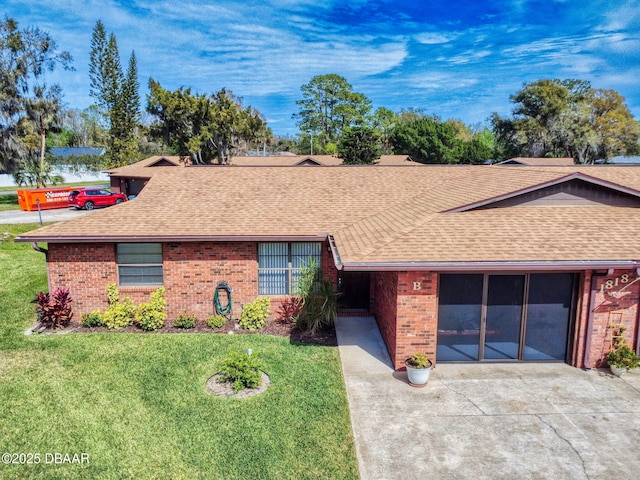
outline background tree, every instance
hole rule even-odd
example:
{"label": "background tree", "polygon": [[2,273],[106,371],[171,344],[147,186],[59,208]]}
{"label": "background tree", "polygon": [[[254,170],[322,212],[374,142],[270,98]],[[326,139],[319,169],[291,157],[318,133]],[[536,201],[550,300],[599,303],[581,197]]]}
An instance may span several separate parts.
{"label": "background tree", "polygon": [[437,116],[424,116],[421,111],[410,110],[401,112],[398,116],[398,123],[391,136],[391,141],[395,154],[408,154],[416,161],[422,163],[433,163],[456,164],[460,163],[473,164],[484,163],[495,156],[494,135],[486,129],[481,129],[477,131],[459,120],[451,119],[443,122]]}
{"label": "background tree", "polygon": [[297,124],[302,132],[307,135],[319,138],[323,147],[328,143],[337,143],[344,129],[351,126],[362,125],[371,109],[371,102],[364,94],[353,92],[353,88],[346,79],[336,74],[327,74],[313,77],[309,83],[301,86],[303,98],[295,103],[301,108],[293,117],[299,119]]}
{"label": "background tree", "polygon": [[437,116],[427,116],[404,125],[397,126],[392,135],[392,141],[394,152],[398,154],[409,154],[413,160],[422,163],[443,163],[447,164],[460,162],[462,141],[457,138],[455,129],[452,124],[440,121]]}
{"label": "background tree", "polygon": [[496,114],[492,116],[493,129],[499,145],[498,149],[503,157],[514,156],[552,157],[571,156],[578,163],[592,163],[598,158],[607,159],[615,155],[633,153],[637,148],[639,127],[624,102],[624,98],[614,91],[593,89],[588,82],[573,79],[563,80],[552,80],[544,79],[528,84],[510,98],[514,105],[513,118],[503,118]]}
{"label": "background tree", "polygon": [[388,154],[392,153],[391,136],[394,128],[399,121],[398,115],[392,111],[384,107],[376,109],[371,118],[371,124],[373,129],[380,139],[381,153],[384,154]]}
{"label": "background tree", "polygon": [[[36,28],[19,29],[18,24],[14,19],[6,18],[0,22],[0,170],[12,173],[32,159],[33,153],[33,138],[37,139],[36,146],[41,147],[42,126],[46,130],[53,124],[50,120],[52,111],[59,108],[61,91],[56,85],[48,88],[41,82],[47,71],[52,71],[58,64],[68,70],[72,59],[68,52],[58,52],[56,43],[48,33]],[[41,121],[40,126],[36,125],[38,115]],[[35,150],[40,153],[40,147]]]}
{"label": "background tree", "polygon": [[424,109],[420,108],[415,108],[411,107],[407,109],[402,109],[397,115],[397,125],[407,125],[415,122],[424,118],[428,116]]}
{"label": "background tree", "polygon": [[98,111],[97,106],[93,105],[84,110],[72,109],[62,109],[60,113],[62,127],[59,133],[50,133],[47,139],[48,147],[99,147],[105,145],[108,133],[105,129],[103,120]]}
{"label": "background tree", "polygon": [[48,90],[46,86],[35,86],[33,97],[25,100],[25,109],[26,115],[21,119],[20,127],[22,132],[24,151],[24,157],[14,176],[18,184],[22,184],[26,178],[29,184],[35,185],[39,188],[45,187],[47,183],[58,183],[61,179],[57,176],[52,175],[52,170],[46,159],[46,141],[48,132],[56,132],[60,130],[60,106],[61,90],[59,86],[55,85]]}
{"label": "background tree", "polygon": [[379,135],[372,128],[366,127],[352,127],[344,130],[341,138],[337,145],[337,156],[343,159],[343,164],[375,164],[381,155],[381,147]]}
{"label": "background tree", "polygon": [[228,164],[238,144],[255,140],[265,132],[266,124],[259,113],[250,107],[243,107],[241,99],[223,89],[210,96],[204,95],[192,95],[190,89],[181,88],[173,92],[163,89],[159,83],[151,79],[149,83],[150,92],[147,98],[147,110],[156,120],[151,126],[152,132],[164,141],[176,153],[184,158],[190,158],[193,164],[211,164],[215,160],[221,164]]}
{"label": "background tree", "polygon": [[598,89],[591,91],[590,102],[592,108],[593,130],[598,141],[596,158],[608,159],[616,155],[630,155],[637,154],[639,146],[640,125],[633,117],[625,103],[624,97],[614,90]]}
{"label": "background tree", "polygon": [[137,64],[135,52],[131,53],[126,76],[122,72],[117,40],[113,32],[107,37],[104,25],[98,19],[92,34],[90,57],[90,94],[96,101],[96,107],[103,117],[108,134],[106,143],[105,166],[107,168],[124,165],[136,160],[138,155],[138,131],[140,119],[140,109],[139,86],[137,75]]}

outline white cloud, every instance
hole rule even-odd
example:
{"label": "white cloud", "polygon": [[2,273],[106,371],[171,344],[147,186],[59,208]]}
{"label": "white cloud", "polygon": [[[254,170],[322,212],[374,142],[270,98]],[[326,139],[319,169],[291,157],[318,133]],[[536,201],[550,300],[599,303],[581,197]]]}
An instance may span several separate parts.
{"label": "white cloud", "polygon": [[[607,0],[584,0],[579,3],[555,0],[561,16],[545,19],[538,18],[531,0],[494,0],[492,11],[469,21],[462,7],[449,9],[445,16],[419,15],[402,2],[378,2],[369,8],[367,0],[344,3],[337,0],[270,0],[241,2],[225,0],[215,2],[134,0],[127,2],[111,0],[4,0],[5,13],[16,18],[21,26],[34,25],[50,32],[62,50],[69,50],[75,58],[76,73],[58,70],[50,77],[61,84],[71,107],[88,106],[88,60],[92,28],[100,18],[108,31],[116,34],[124,65],[132,48],[136,51],[143,99],[149,76],[160,82],[165,88],[191,87],[198,93],[210,93],[226,86],[264,113],[278,129],[295,130],[291,117],[302,86],[317,74],[338,73],[377,104],[394,110],[419,106],[443,117],[456,116],[468,121],[481,121],[493,111],[505,112],[509,107],[508,97],[526,82],[544,78],[578,78],[592,81],[595,87],[619,89],[628,99],[630,107],[640,109],[640,86],[637,81],[640,62],[640,11],[637,0],[621,0],[614,6]],[[337,6],[364,12],[347,18],[332,14]]]}
{"label": "white cloud", "polygon": [[415,40],[422,44],[431,45],[443,44],[447,43],[456,38],[457,35],[448,33],[434,32],[424,32],[414,36]]}

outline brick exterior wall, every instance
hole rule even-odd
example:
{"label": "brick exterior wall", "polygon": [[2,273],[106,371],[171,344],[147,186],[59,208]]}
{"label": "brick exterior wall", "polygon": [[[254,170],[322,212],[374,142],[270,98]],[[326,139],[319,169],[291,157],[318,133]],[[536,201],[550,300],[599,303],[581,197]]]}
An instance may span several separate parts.
{"label": "brick exterior wall", "polygon": [[[591,326],[591,336],[589,344],[586,344],[591,294],[592,272],[587,272],[580,290],[581,296],[576,327],[572,365],[583,368],[587,366],[599,368],[606,366],[605,356],[609,352],[614,332],[613,324],[622,324],[626,329],[624,336],[628,344],[633,348],[637,348],[636,341],[638,334],[639,315],[638,304],[640,300],[640,279],[634,270],[617,270],[603,276],[596,275],[593,304],[593,318]],[[585,349],[589,349],[590,365],[584,365]]]}
{"label": "brick exterior wall", "polygon": [[[427,352],[432,360],[436,362],[438,296],[438,274],[431,272],[379,272],[372,275],[374,311],[379,328],[395,369],[403,368],[405,359],[418,350]],[[635,348],[639,325],[640,280],[634,270],[619,270],[605,276],[596,278],[590,341],[586,345],[591,293],[592,271],[585,272],[579,276],[572,343],[569,364],[584,369],[585,348],[589,349],[591,367],[606,367],[604,359],[611,347],[612,323],[622,323],[626,329],[625,337],[629,345]]]}
{"label": "brick exterior wall", "polygon": [[377,324],[392,361],[395,357],[396,351],[397,323],[397,308],[398,276],[397,272],[377,272],[371,275],[371,283],[373,291],[373,299],[375,316]]}
{"label": "brick exterior wall", "polygon": [[[253,301],[258,295],[258,258],[256,242],[175,242],[163,244],[163,273],[168,319],[172,319],[184,312],[195,315],[202,320],[213,314],[213,299],[217,283],[224,279],[232,287],[233,317],[239,317],[243,304]],[[58,287],[69,287],[74,307],[74,320],[79,321],[82,314],[107,308],[107,284],[118,282],[115,244],[49,244],[47,259],[50,291]],[[136,303],[146,302],[157,286],[119,286],[120,295],[129,297]],[[324,244],[322,250],[322,264],[323,274],[336,283],[338,274]],[[271,303],[271,317],[275,315],[283,297],[273,297]]]}
{"label": "brick exterior wall", "polygon": [[[201,242],[185,242],[163,244],[163,266],[168,318],[174,318],[183,311],[203,319],[213,314],[213,299],[218,282],[224,280],[232,287],[233,310],[234,316],[240,316],[242,304],[252,302],[258,295],[257,246],[255,242],[231,242],[223,243]],[[120,289],[124,292],[129,288]]]}
{"label": "brick exterior wall", "polygon": [[[218,281],[225,280],[233,287],[234,317],[240,316],[242,304],[255,300],[258,291],[257,242],[177,242],[163,244],[163,266],[168,318],[173,319],[183,311],[204,319],[213,313],[213,298]],[[438,274],[434,272],[377,272],[371,274],[371,306],[383,339],[389,352],[394,368],[403,369],[405,359],[417,351],[425,351],[436,362],[438,294]],[[602,367],[606,365],[604,358],[611,347],[612,323],[622,323],[626,329],[625,337],[631,348],[637,348],[636,341],[639,325],[640,280],[634,270],[618,270],[604,276],[596,275],[593,301],[591,287],[593,272],[587,271],[580,275],[570,362],[574,367],[585,367],[584,358],[588,348],[591,367]],[[49,244],[47,258],[50,291],[58,287],[69,288],[74,303],[75,321],[79,321],[82,314],[107,308],[106,290],[109,283],[117,283],[116,249],[114,244],[95,243],[91,244]],[[120,287],[121,295],[131,297],[136,303],[148,301],[149,295],[156,287]],[[322,248],[322,272],[336,284],[338,276],[326,244]],[[283,297],[273,297],[271,304],[271,315],[275,315]],[[587,343],[590,304],[594,306],[589,339]]]}
{"label": "brick exterior wall", "polygon": [[108,305],[106,295],[107,284],[117,283],[117,274],[115,252],[115,246],[111,244],[100,244],[48,244],[47,262],[50,292],[59,287],[68,288],[73,301],[74,319],[79,321],[82,313],[88,313],[97,309],[104,310]]}
{"label": "brick exterior wall", "polygon": [[436,320],[437,316],[437,273],[429,272],[380,272],[375,275],[373,280],[374,286],[375,312],[378,325],[383,339],[387,347],[394,369],[404,368],[404,361],[414,353],[418,351],[426,352],[435,363],[437,332]]}
{"label": "brick exterior wall", "polygon": [[399,272],[398,277],[398,331],[397,348],[394,360],[394,364],[396,369],[404,365],[405,360],[418,351],[426,352],[435,364],[436,358],[437,330],[437,296],[438,274],[431,272]]}

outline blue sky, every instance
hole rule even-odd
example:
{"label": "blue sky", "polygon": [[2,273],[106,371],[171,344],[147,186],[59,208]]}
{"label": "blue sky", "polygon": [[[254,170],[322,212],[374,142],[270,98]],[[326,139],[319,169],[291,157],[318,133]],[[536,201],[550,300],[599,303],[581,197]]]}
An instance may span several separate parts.
{"label": "blue sky", "polygon": [[68,107],[84,108],[93,102],[89,95],[88,63],[92,30],[98,18],[116,35],[124,69],[132,50],[136,51],[142,95],[145,99],[149,77],[160,82],[165,89],[188,87],[199,93],[211,93],[225,86],[264,114],[275,134],[294,135],[298,130],[291,116],[298,111],[295,101],[301,98],[300,87],[317,75],[335,73],[346,78],[356,91],[367,95],[375,108],[383,106],[394,111],[409,107],[420,108],[443,119],[456,118],[470,124],[485,123],[492,112],[508,115],[512,106],[508,98],[526,83],[543,78],[573,78],[590,81],[594,87],[618,90],[638,120],[640,114],[640,0],[495,0],[491,1],[411,0],[339,1],[329,0],[159,1],[149,0],[3,0],[5,15],[16,19],[21,27],[36,26],[48,31],[62,48],[74,56],[75,72],[57,71],[48,78],[62,85]]}

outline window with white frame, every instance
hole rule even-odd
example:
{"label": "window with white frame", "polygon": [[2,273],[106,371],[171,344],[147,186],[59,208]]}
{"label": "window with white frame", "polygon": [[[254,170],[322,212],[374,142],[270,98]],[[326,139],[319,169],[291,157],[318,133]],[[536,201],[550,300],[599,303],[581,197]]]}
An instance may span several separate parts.
{"label": "window with white frame", "polygon": [[118,270],[119,285],[163,285],[162,247],[161,243],[119,243],[116,248],[116,258]]}
{"label": "window with white frame", "polygon": [[280,242],[276,243],[258,243],[258,261],[259,295],[294,295],[295,293],[302,266],[309,263],[309,259],[313,258],[317,266],[321,267],[321,242],[303,242],[285,243]]}

